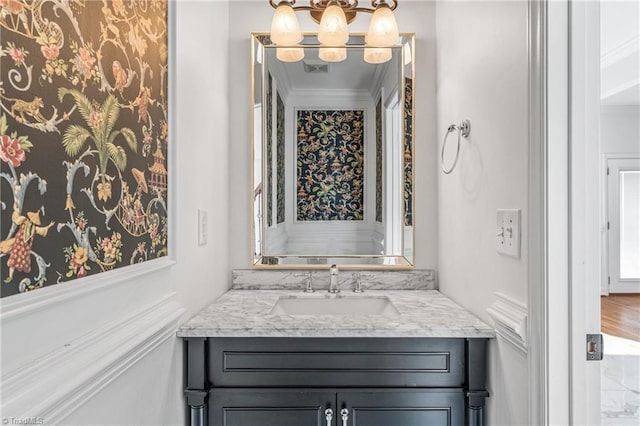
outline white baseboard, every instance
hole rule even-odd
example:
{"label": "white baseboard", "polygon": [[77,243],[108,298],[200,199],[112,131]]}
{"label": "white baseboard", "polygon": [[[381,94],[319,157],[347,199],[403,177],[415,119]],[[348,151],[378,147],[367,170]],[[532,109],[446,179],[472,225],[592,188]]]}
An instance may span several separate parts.
{"label": "white baseboard", "polygon": [[613,283],[612,279],[612,284],[609,285],[609,294],[624,293],[640,293],[640,285],[637,280],[633,282],[623,282]]}
{"label": "white baseboard", "polygon": [[495,328],[498,335],[518,349],[526,354],[528,350],[527,333],[527,321],[528,311],[526,305],[510,297],[496,291],[497,300],[487,309],[487,313],[494,319]]}
{"label": "white baseboard", "polygon": [[175,299],[175,293],[171,293],[125,318],[113,322],[86,335],[43,357],[2,375],[2,413],[5,418],[44,418],[47,424],[57,424],[88,400],[168,339],[174,336],[184,310]]}

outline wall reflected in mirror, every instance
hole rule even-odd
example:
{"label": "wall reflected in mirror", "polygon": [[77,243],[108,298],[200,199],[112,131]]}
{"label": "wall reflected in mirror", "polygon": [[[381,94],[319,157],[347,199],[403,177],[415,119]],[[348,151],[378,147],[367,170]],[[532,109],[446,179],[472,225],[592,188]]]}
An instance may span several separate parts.
{"label": "wall reflected in mirror", "polygon": [[253,263],[255,267],[317,267],[334,263],[348,266],[411,267],[413,263],[413,187],[414,35],[402,35],[397,45],[389,49],[387,59],[377,54],[369,54],[362,35],[351,36],[344,60],[328,63],[313,35],[306,35],[295,56],[302,58],[294,62],[288,62],[293,56],[270,44],[268,34],[252,34],[253,112],[253,199]]}

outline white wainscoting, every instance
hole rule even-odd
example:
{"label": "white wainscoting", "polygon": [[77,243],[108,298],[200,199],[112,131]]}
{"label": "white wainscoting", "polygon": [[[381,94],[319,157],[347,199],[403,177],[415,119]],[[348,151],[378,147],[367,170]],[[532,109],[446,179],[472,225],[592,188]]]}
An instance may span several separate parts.
{"label": "white wainscoting", "polygon": [[353,229],[332,229],[331,224],[324,227],[313,224],[308,229],[317,229],[317,231],[298,232],[303,227],[292,227],[297,231],[292,231],[289,235],[286,247],[288,253],[320,254],[333,253],[338,253],[342,255],[354,255],[364,253],[379,254],[380,250],[376,251],[376,247],[380,245],[376,234],[374,226],[360,227]]}
{"label": "white wainscoting", "polygon": [[173,338],[184,310],[175,298],[175,293],[169,293],[158,300],[142,308],[129,316],[111,322],[93,331],[34,361],[2,374],[3,416],[7,418],[45,418],[48,424],[57,424],[168,339]]}
{"label": "white wainscoting", "polygon": [[286,248],[288,236],[287,232],[287,228],[285,223],[281,223],[274,226],[267,228],[264,232],[265,237],[266,249],[264,255],[278,254],[287,253]]}

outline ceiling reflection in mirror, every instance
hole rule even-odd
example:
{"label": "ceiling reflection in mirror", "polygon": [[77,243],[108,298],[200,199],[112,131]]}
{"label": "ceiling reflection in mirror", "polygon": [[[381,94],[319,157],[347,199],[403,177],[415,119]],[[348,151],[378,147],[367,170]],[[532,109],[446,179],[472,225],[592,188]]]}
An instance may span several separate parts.
{"label": "ceiling reflection in mirror", "polygon": [[411,268],[414,262],[413,181],[414,35],[402,34],[397,45],[381,52],[366,48],[363,35],[351,35],[344,59],[334,62],[321,59],[336,57],[323,51],[313,35],[307,35],[293,53],[271,45],[268,34],[252,34],[252,150],[253,154],[252,207],[252,259],[254,267],[319,268],[333,263],[349,267]]}

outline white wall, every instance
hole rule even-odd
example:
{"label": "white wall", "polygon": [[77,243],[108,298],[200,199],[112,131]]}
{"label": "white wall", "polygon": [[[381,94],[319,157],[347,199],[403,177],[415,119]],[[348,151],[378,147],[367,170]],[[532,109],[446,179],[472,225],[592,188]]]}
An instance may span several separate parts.
{"label": "white wall", "polygon": [[[230,207],[234,214],[230,216],[230,269],[250,267],[250,215],[251,209],[250,196],[250,136],[248,123],[250,111],[250,32],[270,31],[270,24],[273,11],[264,1],[244,1],[229,3],[229,68],[232,76],[229,108],[231,192]],[[436,269],[437,263],[437,212],[435,106],[435,4],[431,2],[417,2],[405,1],[395,12],[399,27],[402,32],[416,32],[416,83],[415,158],[414,195],[415,199],[416,267]],[[350,25],[350,31],[366,32],[370,18],[365,14]],[[317,31],[317,25],[300,12],[298,16],[302,31]]]}
{"label": "white wall", "polygon": [[640,153],[640,106],[603,106],[600,111],[600,133],[602,154],[627,154]]}
{"label": "white wall", "polygon": [[[228,197],[229,193],[228,71],[223,59],[227,56],[228,6],[227,2],[197,2],[181,1],[173,3],[176,13],[175,68],[171,69],[171,112],[174,117],[170,142],[172,159],[170,164],[173,229],[169,237],[175,264],[135,277],[131,269],[117,270],[2,300],[2,417],[41,415],[45,424],[58,423],[80,425],[185,425],[183,389],[183,349],[181,341],[175,337],[175,326],[191,317],[227,289],[230,276],[228,266],[229,231],[226,226],[214,227],[216,223],[225,224],[229,221]],[[197,244],[197,209],[206,209],[209,215],[209,242],[205,247]],[[36,373],[32,378],[27,375],[31,370]]]}
{"label": "white wall", "polygon": [[[501,292],[525,304],[527,300],[527,234],[523,231],[520,260],[500,255],[495,251],[496,227],[496,210],[500,208],[522,209],[522,230],[527,230],[528,168],[528,131],[527,2],[443,2],[436,3],[438,137],[442,138],[449,124],[469,119],[471,123],[471,134],[468,142],[463,139],[457,168],[449,175],[438,173],[438,243],[440,290],[488,323],[492,322],[485,310],[494,302],[494,292]],[[489,391],[487,425],[523,425],[528,423],[527,357],[500,338],[490,343]]]}
{"label": "white wall", "polygon": [[605,54],[617,48],[622,44],[638,36],[638,32],[640,28],[640,4],[635,1],[602,0],[600,5],[601,39],[600,53]]}

